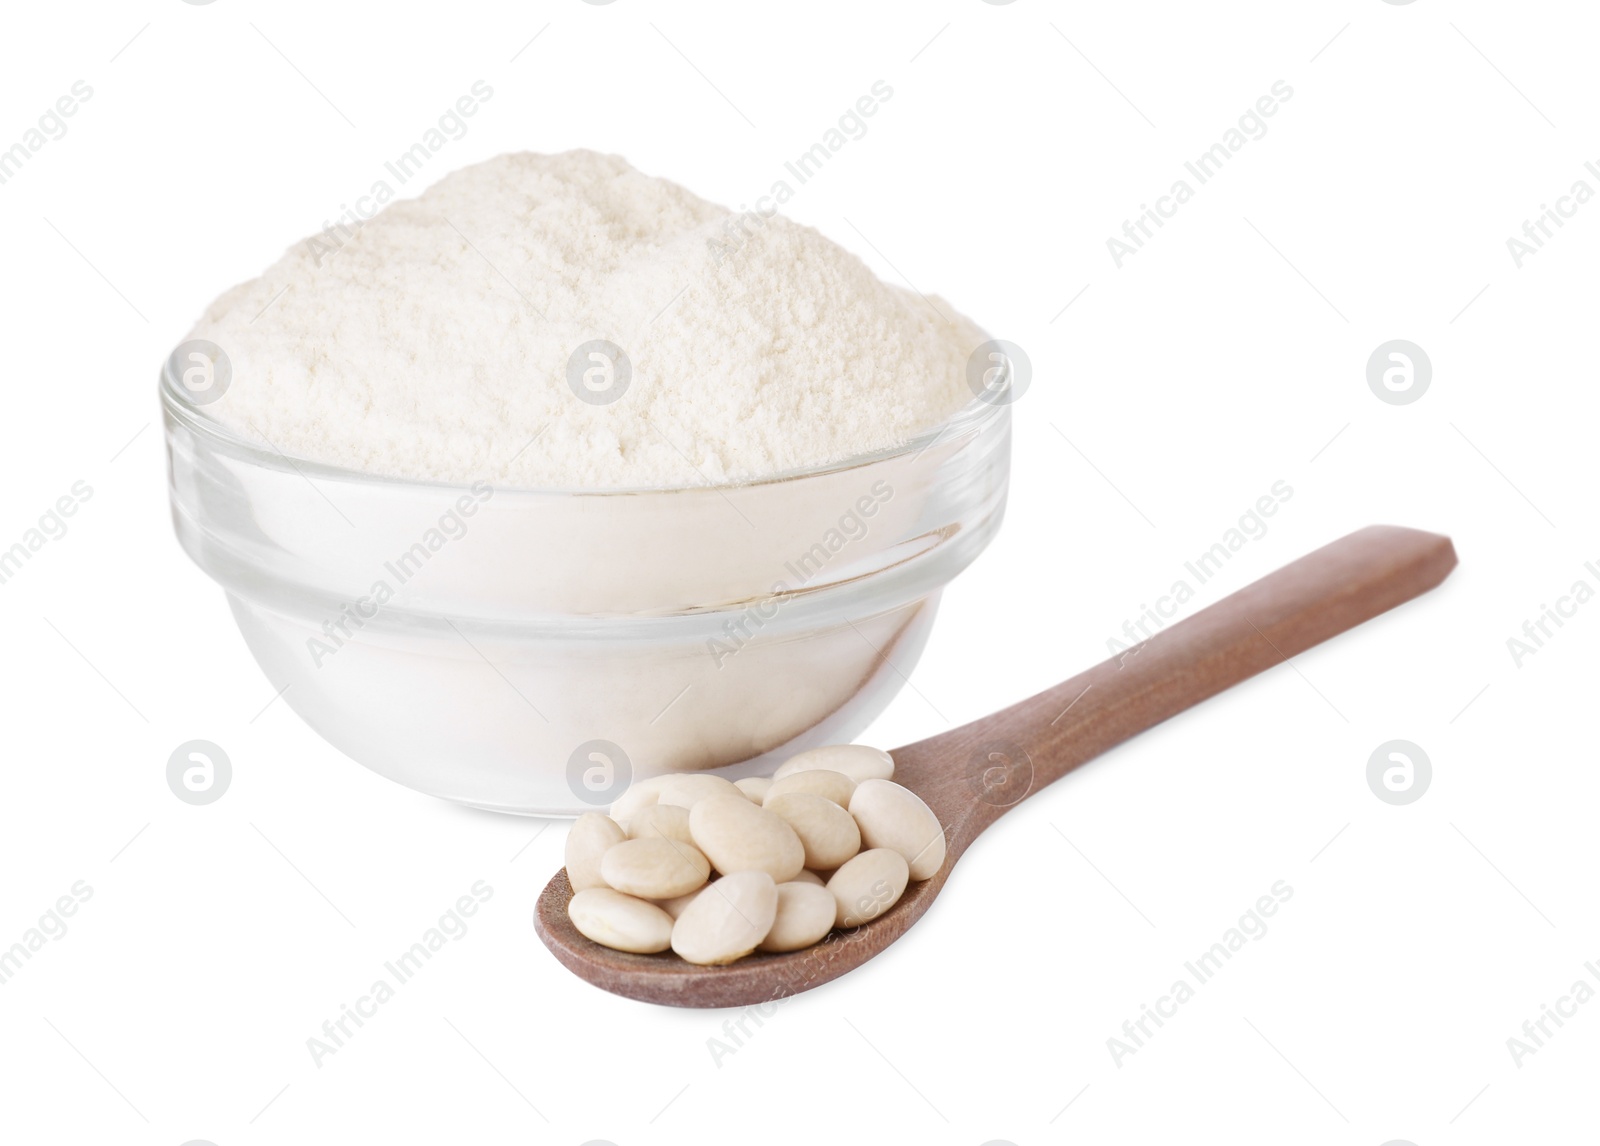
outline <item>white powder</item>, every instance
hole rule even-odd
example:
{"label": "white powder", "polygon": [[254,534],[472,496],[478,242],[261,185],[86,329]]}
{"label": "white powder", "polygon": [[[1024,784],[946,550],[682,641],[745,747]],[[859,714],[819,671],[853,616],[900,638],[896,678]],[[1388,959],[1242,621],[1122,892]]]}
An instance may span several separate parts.
{"label": "white powder", "polygon": [[[579,151],[553,156],[511,154],[453,173],[414,200],[390,203],[343,244],[326,235],[295,247],[262,276],[217,298],[191,336],[216,342],[232,361],[232,386],[207,412],[242,433],[293,456],[396,476],[556,488],[676,486],[735,481],[833,461],[901,443],[943,421],[974,397],[966,381],[967,360],[986,336],[944,303],[879,281],[857,258],[811,229],[778,217],[736,216],[670,182],[645,176],[617,157]],[[606,405],[581,400],[568,382],[568,360],[591,339],[616,343],[631,361],[632,379],[622,397]]]}

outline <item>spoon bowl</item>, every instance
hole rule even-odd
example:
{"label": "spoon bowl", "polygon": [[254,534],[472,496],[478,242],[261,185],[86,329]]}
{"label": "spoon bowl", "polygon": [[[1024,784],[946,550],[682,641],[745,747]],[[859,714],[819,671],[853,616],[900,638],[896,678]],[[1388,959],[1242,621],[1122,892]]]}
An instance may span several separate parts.
{"label": "spoon bowl", "polygon": [[1079,675],[990,716],[892,752],[896,781],[918,794],[943,824],[947,847],[946,861],[930,879],[911,884],[890,911],[858,928],[834,931],[812,948],[781,954],[757,953],[725,966],[696,966],[670,954],[640,955],[611,950],[580,935],[567,915],[572,891],[564,870],[556,874],[538,899],[534,923],[539,936],[565,967],[604,990],[642,1001],[684,1007],[737,1007],[768,1002],[813,988],[863,964],[903,935],[930,906],[967,847],[1007,810],[1092,758],[1189,707],[1438,586],[1457,563],[1448,537],[1396,526],[1370,526],[1320,548]]}

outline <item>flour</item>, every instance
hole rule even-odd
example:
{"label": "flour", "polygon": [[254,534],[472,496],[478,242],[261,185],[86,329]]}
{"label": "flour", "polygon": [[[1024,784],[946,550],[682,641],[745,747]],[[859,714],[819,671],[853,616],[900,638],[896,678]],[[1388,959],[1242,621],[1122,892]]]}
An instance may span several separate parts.
{"label": "flour", "polygon": [[299,244],[262,276],[217,298],[191,336],[215,341],[231,359],[233,384],[206,412],[243,435],[289,455],[393,476],[531,487],[616,488],[702,485],[751,479],[895,446],[939,424],[968,402],[967,360],[987,337],[945,303],[878,280],[858,259],[815,231],[781,217],[739,216],[613,157],[581,151],[552,156],[511,154],[453,173],[413,200],[389,203],[330,257]]}

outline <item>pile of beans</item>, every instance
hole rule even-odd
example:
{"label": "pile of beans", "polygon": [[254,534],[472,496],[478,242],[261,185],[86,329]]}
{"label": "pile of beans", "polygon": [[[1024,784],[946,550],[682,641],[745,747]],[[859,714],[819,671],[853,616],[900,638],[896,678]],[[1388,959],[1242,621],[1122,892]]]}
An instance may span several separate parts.
{"label": "pile of beans", "polygon": [[943,865],[946,849],[942,825],[925,803],[910,790],[892,782],[893,762],[887,752],[855,744],[811,749],[787,760],[771,778],[728,779],[695,773],[660,776],[633,785],[606,814],[588,813],[576,820],[566,843],[565,866],[574,894],[567,911],[575,927],[590,940],[623,952],[656,953],[670,949],[688,962],[705,965],[726,964],[757,951],[789,953],[818,943],[834,928],[853,928],[879,917],[898,901],[909,882],[928,879]]}

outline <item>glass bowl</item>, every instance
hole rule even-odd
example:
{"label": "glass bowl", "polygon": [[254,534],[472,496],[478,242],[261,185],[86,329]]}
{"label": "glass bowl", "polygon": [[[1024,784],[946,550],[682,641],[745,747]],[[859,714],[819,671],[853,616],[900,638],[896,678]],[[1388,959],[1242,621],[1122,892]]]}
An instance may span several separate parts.
{"label": "glass bowl", "polygon": [[310,726],[356,762],[409,787],[466,805],[524,814],[573,815],[609,804],[634,779],[669,771],[712,770],[732,778],[771,770],[781,757],[817,744],[848,741],[869,724],[897,693],[924,648],[943,587],[984,549],[1001,524],[1008,486],[1010,406],[976,399],[943,425],[898,448],[753,481],[710,486],[605,490],[531,489],[386,477],[285,456],[220,424],[188,399],[169,361],[160,382],[174,523],[181,546],[224,591],[248,646],[275,689]]}

